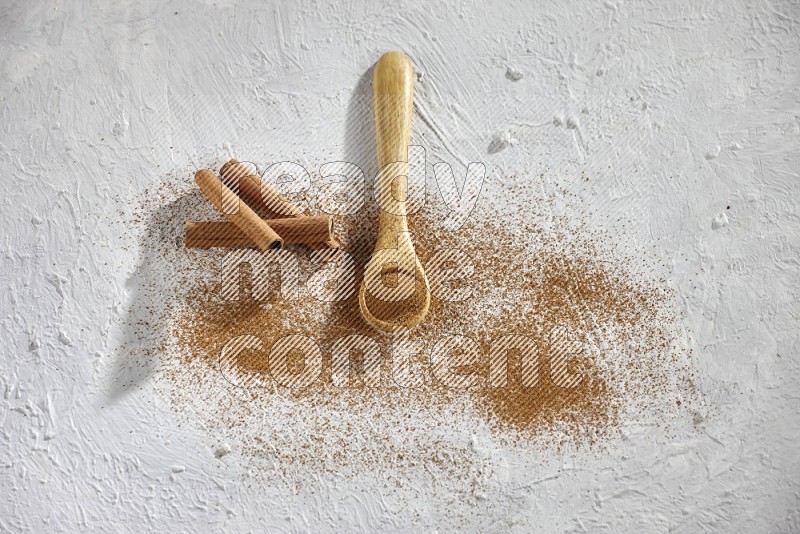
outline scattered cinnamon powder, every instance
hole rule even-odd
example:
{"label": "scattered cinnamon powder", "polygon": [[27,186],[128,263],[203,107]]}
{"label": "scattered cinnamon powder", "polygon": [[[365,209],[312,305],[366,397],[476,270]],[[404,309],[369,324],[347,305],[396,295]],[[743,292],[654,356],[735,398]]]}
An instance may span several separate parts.
{"label": "scattered cinnamon powder", "polygon": [[[444,302],[434,293],[429,316],[401,342],[415,348],[412,360],[422,381],[418,387],[404,388],[392,382],[391,349],[397,339],[368,327],[359,313],[357,296],[361,273],[374,247],[375,209],[370,203],[358,215],[336,218],[337,234],[356,264],[356,276],[348,299],[325,303],[305,294],[292,301],[279,295],[280,278],[276,269],[269,277],[270,297],[259,302],[245,291],[236,302],[221,300],[219,267],[226,251],[190,251],[177,246],[185,219],[215,218],[198,193],[178,189],[149,200],[144,262],[158,262],[163,271],[140,282],[138,299],[156,298],[149,321],[134,330],[153,342],[147,357],[160,356],[159,380],[179,410],[202,402],[205,423],[230,436],[241,430],[241,446],[255,459],[286,464],[305,462],[331,469],[362,463],[405,465],[438,459],[449,469],[456,469],[454,459],[439,457],[446,450],[448,427],[458,420],[468,428],[479,418],[506,441],[521,444],[538,442],[591,444],[614,433],[622,418],[633,411],[677,406],[695,396],[687,350],[680,345],[680,323],[666,282],[648,276],[648,262],[622,255],[602,233],[587,227],[579,217],[557,214],[553,206],[579,203],[567,191],[557,191],[537,200],[537,207],[526,210],[524,221],[517,212],[498,214],[482,204],[457,231],[443,229],[441,208],[435,202],[410,218],[418,255],[425,266],[437,250],[449,248],[463,252],[474,262],[474,274],[454,286],[472,288],[472,297],[462,302]],[[268,355],[274,342],[292,333],[312,338],[323,357],[320,377],[304,388],[287,388],[275,382]],[[433,347],[448,335],[468,336],[480,349],[480,360],[456,371],[479,374],[480,384],[467,389],[448,388],[435,379],[430,357]],[[527,336],[538,357],[537,381],[531,388],[523,385],[523,353],[510,349],[506,387],[491,387],[488,379],[492,344],[505,335]],[[332,348],[340,338],[354,334],[373,341],[380,348],[379,372],[363,350],[351,353],[349,380],[345,386],[333,383]],[[224,346],[236,336],[249,336],[258,347],[245,349],[235,357],[221,358]],[[308,248],[292,248],[305,278],[321,267]],[[302,373],[307,362],[294,350],[285,362],[288,373]],[[403,421],[427,421],[425,428],[405,427]],[[566,388],[553,373],[576,380]],[[250,283],[245,265],[242,289]],[[293,416],[313,418],[292,424]],[[491,241],[473,239],[477,235],[494,237]],[[471,469],[467,461],[456,468]]]}

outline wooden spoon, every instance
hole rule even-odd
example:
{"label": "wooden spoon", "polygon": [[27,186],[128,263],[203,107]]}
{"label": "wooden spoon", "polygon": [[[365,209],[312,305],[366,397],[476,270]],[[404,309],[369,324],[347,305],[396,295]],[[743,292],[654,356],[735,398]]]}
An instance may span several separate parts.
{"label": "wooden spoon", "polygon": [[[365,270],[359,293],[359,304],[362,315],[369,324],[381,330],[393,332],[411,329],[423,320],[430,307],[430,288],[423,269],[416,255],[408,228],[406,203],[408,190],[407,177],[414,85],[414,72],[409,58],[401,52],[388,52],[379,59],[374,69],[373,88],[378,161],[379,165],[378,185],[381,197],[376,245],[371,259]],[[386,285],[387,278],[394,282]]]}

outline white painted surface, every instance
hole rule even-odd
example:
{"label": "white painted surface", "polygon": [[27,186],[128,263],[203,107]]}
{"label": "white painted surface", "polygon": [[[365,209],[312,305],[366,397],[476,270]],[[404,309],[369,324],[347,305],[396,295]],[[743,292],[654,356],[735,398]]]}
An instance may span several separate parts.
{"label": "white painted surface", "polygon": [[[800,532],[800,412],[798,408],[800,275],[800,8],[796,2],[523,2],[513,5],[413,1],[382,6],[357,2],[270,5],[257,2],[142,2],[5,2],[0,11],[0,155],[3,165],[2,325],[5,336],[0,374],[0,531],[174,531],[224,528],[231,531],[456,530],[699,532]],[[593,208],[636,219],[624,238],[671,260],[670,283],[677,289],[708,410],[691,428],[666,435],[655,421],[633,424],[605,450],[552,452],[523,466],[479,435],[463,443],[487,462],[469,479],[419,477],[387,483],[379,468],[348,477],[326,474],[295,490],[252,477],[234,447],[190,423],[182,424],[148,377],[134,390],[115,391],[120,327],[132,298],[130,284],[138,263],[137,236],[114,223],[122,199],[140,203],[144,189],[228,158],[359,159],[358,91],[368,90],[367,69],[386,49],[403,49],[411,56],[420,75],[415,133],[438,156],[454,165],[480,160],[499,172],[487,191],[533,176],[545,167],[569,177],[587,173],[600,184],[586,201]]]}

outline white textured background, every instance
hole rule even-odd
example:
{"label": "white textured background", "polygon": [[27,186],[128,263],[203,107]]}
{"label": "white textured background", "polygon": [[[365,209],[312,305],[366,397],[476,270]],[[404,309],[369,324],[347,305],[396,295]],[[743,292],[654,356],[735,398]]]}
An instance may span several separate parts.
{"label": "white textured background", "polygon": [[[793,0],[496,2],[325,3],[60,1],[4,0],[0,4],[0,161],[2,165],[2,358],[0,362],[0,532],[228,530],[235,531],[453,530],[570,532],[800,532],[800,327],[800,4]],[[358,93],[368,91],[368,68],[388,48],[407,51],[421,76],[417,89],[415,137],[461,174],[467,161],[484,161],[492,172],[487,194],[513,180],[533,179],[545,168],[570,180],[586,172],[593,180],[586,205],[632,219],[624,239],[669,260],[669,282],[677,291],[707,409],[685,432],[663,434],[656,421],[632,425],[603,451],[550,452],[518,469],[510,458],[507,479],[491,482],[477,498],[458,480],[405,480],[387,498],[380,468],[347,478],[321,473],[311,492],[244,480],[237,450],[221,459],[214,455],[214,438],[192,423],[176,426],[177,416],[144,375],[139,388],[118,392],[114,384],[121,344],[119,329],[135,295],[128,284],[139,262],[135,235],[121,234],[115,215],[123,204],[140,202],[145,187],[160,185],[168,175],[189,178],[197,165],[217,165],[228,158],[359,159],[364,116],[358,114]],[[518,141],[497,152],[496,136]],[[503,449],[483,453],[503,458]]]}

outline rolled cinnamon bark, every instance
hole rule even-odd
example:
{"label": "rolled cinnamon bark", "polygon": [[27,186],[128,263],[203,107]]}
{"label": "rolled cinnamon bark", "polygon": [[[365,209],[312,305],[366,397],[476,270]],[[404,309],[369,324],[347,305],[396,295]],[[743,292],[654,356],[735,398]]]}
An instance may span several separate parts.
{"label": "rolled cinnamon bark", "polygon": [[204,169],[196,172],[195,180],[203,193],[228,220],[252,240],[255,245],[262,251],[281,248],[284,240],[262,219],[232,191],[210,170]]}
{"label": "rolled cinnamon bark", "polygon": [[[283,218],[290,217],[304,217],[303,212],[296,206],[250,170],[247,166],[235,159],[231,159],[220,168],[220,174],[227,185],[232,185],[238,181],[239,194],[250,205],[265,212],[270,216]],[[323,243],[307,244],[312,248],[322,248],[326,246],[333,248],[342,248],[341,243],[332,236]]]}
{"label": "rolled cinnamon bark", "polygon": [[271,217],[277,217],[281,218],[302,216],[303,214],[301,210],[273,188],[266,183],[257,175],[252,173],[250,169],[244,164],[235,159],[231,159],[220,168],[220,176],[229,187],[238,181],[239,193],[242,198],[252,206],[262,209]]}
{"label": "rolled cinnamon bark", "polygon": [[[256,243],[236,226],[228,221],[210,221],[206,222],[185,222],[185,229],[184,240],[186,248],[212,248],[216,247],[229,248],[256,247]],[[318,245],[331,239],[332,233],[332,219],[328,216],[313,216],[309,217],[274,219],[265,221],[271,228],[283,238],[284,245],[298,244],[313,245]]]}

